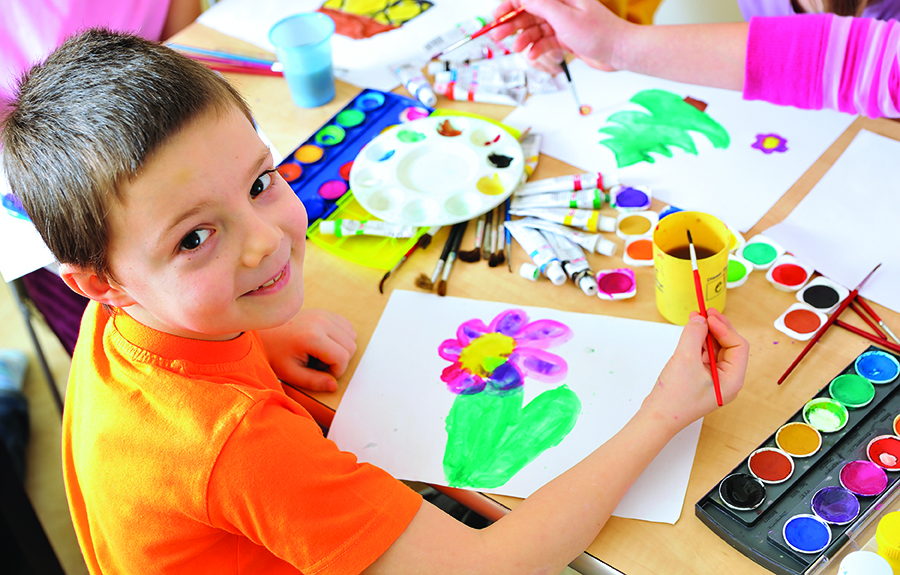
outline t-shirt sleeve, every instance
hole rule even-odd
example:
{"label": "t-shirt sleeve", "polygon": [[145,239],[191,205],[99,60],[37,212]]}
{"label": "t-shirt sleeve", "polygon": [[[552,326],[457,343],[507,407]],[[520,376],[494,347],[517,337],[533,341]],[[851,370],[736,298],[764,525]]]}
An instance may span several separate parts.
{"label": "t-shirt sleeve", "polygon": [[276,399],[257,402],[238,425],[224,447],[211,475],[208,498],[210,522],[215,526],[244,535],[307,574],[352,573],[363,571],[388,548],[404,530],[418,510],[422,500],[418,494],[384,471],[369,464],[357,462],[355,455],[340,451],[333,442],[325,438],[312,419],[294,412]]}
{"label": "t-shirt sleeve", "polygon": [[839,17],[830,14],[771,18],[754,18],[750,20],[745,69],[744,99],[759,100],[806,109],[828,109],[874,117],[900,117],[900,74],[897,69],[900,52],[900,23],[862,18]]}

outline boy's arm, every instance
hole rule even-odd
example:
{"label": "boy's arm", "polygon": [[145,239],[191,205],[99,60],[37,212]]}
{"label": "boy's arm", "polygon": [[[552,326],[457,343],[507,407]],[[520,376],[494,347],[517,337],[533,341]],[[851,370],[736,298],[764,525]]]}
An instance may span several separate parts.
{"label": "boy's arm", "polygon": [[[417,573],[483,573],[487,574],[558,573],[591,543],[635,480],[676,433],[717,406],[704,345],[708,323],[696,314],[687,325],[675,352],[639,411],[620,432],[579,463],[540,489],[495,523],[481,530],[470,529],[426,502],[400,537],[366,572],[392,574]],[[726,402],[733,400],[743,383],[749,352],[748,344],[718,311],[710,310],[709,328],[721,347],[716,356],[723,396]]]}
{"label": "boy's arm", "polygon": [[507,0],[495,10],[495,16],[504,14],[524,3],[527,11],[491,32],[498,39],[520,31],[513,48],[526,53],[529,58],[536,59],[545,53],[566,49],[593,67],[604,70],[625,70],[681,82],[737,90],[743,88],[748,28],[748,23],[733,23],[666,26],[640,26],[620,19],[595,0]]}
{"label": "boy's arm", "polygon": [[351,358],[356,351],[356,333],[349,321],[338,314],[320,309],[302,309],[291,321],[281,326],[258,332],[270,364],[279,378],[293,384],[312,391],[335,391],[337,387],[336,379],[344,373]]}

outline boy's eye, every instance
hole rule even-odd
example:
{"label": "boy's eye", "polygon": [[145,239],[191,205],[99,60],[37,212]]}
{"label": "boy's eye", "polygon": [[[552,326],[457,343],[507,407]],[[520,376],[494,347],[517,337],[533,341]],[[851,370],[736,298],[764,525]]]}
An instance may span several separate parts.
{"label": "boy's eye", "polygon": [[190,232],[182,239],[179,246],[181,250],[189,251],[197,249],[204,242],[208,239],[212,232],[207,229],[198,229]]}
{"label": "boy's eye", "polygon": [[269,187],[272,181],[272,173],[275,170],[268,170],[259,176],[254,182],[251,188],[250,193],[251,198],[255,198]]}

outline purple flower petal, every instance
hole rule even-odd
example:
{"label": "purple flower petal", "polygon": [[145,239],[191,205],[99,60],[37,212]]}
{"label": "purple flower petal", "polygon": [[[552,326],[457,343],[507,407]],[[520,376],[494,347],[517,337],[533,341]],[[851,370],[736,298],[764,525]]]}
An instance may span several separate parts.
{"label": "purple flower petal", "polygon": [[485,389],[486,383],[481,377],[464,372],[460,372],[459,376],[451,381],[447,382],[448,389],[453,393],[462,395],[479,393]]}
{"label": "purple flower petal", "polygon": [[515,338],[519,346],[526,346],[531,348],[546,349],[560,345],[572,339],[574,334],[569,327],[557,321],[544,319],[546,320],[538,320],[525,326],[521,333]]}
{"label": "purple flower petal", "polygon": [[449,361],[454,362],[458,361],[460,355],[464,346],[456,339],[449,339],[444,341],[439,345],[438,352],[440,357]]}
{"label": "purple flower petal", "polygon": [[497,367],[492,373],[488,383],[495,389],[503,391],[513,389],[522,386],[524,377],[517,366],[511,362],[507,362]]}
{"label": "purple flower petal", "polygon": [[479,337],[491,331],[480,319],[473,319],[461,324],[457,331],[457,339],[462,347],[464,347]]}
{"label": "purple flower petal", "polygon": [[528,316],[523,310],[517,309],[512,309],[503,312],[494,318],[489,327],[490,331],[513,337],[528,323]]}
{"label": "purple flower petal", "polygon": [[559,356],[533,347],[520,347],[508,358],[517,364],[521,369],[524,375],[546,383],[555,383],[561,381],[566,377],[568,369],[566,361]]}

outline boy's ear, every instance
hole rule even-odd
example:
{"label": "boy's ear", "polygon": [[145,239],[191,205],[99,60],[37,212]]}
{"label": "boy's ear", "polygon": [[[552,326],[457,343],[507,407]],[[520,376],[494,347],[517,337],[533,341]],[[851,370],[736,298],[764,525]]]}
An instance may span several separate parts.
{"label": "boy's ear", "polygon": [[59,264],[59,272],[62,279],[70,289],[83,296],[101,303],[116,307],[126,307],[136,303],[121,287],[114,283],[100,278],[94,271],[71,264]]}

